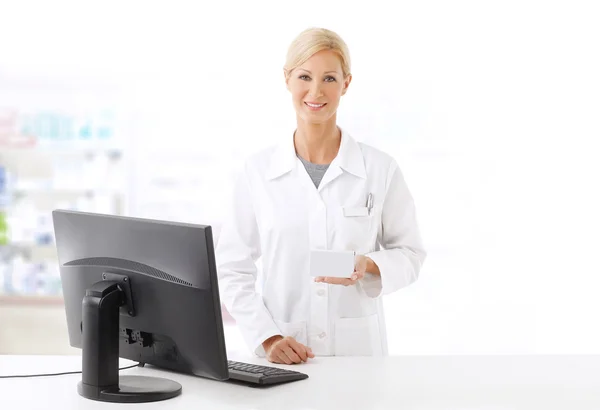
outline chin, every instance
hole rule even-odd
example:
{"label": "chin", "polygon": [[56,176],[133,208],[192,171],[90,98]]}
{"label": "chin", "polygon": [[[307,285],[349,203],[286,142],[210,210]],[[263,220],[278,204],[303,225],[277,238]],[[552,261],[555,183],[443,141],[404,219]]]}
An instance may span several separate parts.
{"label": "chin", "polygon": [[328,122],[332,116],[327,113],[316,114],[308,112],[302,112],[300,116],[306,123],[316,124],[320,124]]}
{"label": "chin", "polygon": [[304,116],[303,118],[306,123],[313,124],[321,124],[325,123],[329,120],[329,116],[328,118],[319,118],[308,116]]}

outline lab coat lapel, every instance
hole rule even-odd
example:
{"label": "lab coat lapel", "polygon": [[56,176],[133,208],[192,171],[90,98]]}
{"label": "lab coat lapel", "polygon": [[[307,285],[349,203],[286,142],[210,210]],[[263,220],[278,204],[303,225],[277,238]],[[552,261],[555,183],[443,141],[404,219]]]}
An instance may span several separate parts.
{"label": "lab coat lapel", "polygon": [[321,181],[319,185],[318,190],[320,192],[330,183],[343,174],[343,171],[339,165],[337,165],[335,159],[328,168]]}
{"label": "lab coat lapel", "polygon": [[269,167],[266,173],[267,180],[273,180],[294,170],[297,160],[292,137],[287,139],[275,147],[269,159]]}
{"label": "lab coat lapel", "polygon": [[341,129],[342,133],[339,151],[337,156],[336,156],[327,170],[319,186],[319,192],[330,183],[344,173],[344,171],[354,175],[360,178],[366,178],[366,170],[361,149],[357,142],[345,131]]}

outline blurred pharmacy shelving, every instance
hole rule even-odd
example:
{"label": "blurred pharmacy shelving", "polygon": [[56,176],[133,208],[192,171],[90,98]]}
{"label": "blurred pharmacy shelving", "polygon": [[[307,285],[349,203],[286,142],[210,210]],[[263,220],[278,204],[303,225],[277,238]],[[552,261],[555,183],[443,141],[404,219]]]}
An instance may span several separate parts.
{"label": "blurred pharmacy shelving", "polygon": [[121,127],[120,113],[115,103],[117,98],[104,90],[79,89],[63,84],[47,84],[19,82],[0,83],[0,305],[54,305],[62,303],[61,287],[51,213],[55,209],[65,209],[116,214],[125,214],[127,205],[128,178],[126,164],[125,136]]}
{"label": "blurred pharmacy shelving", "polygon": [[[65,326],[62,292],[51,213],[54,208],[211,224],[217,240],[222,200],[218,194],[224,187],[214,176],[224,166],[221,155],[183,151],[163,136],[174,134],[172,129],[164,130],[157,127],[157,121],[166,115],[144,115],[143,105],[128,91],[118,85],[95,82],[91,79],[79,80],[52,78],[15,77],[8,79],[0,76],[0,321],[7,325],[0,332],[0,352],[36,352],[35,347],[22,350],[14,332],[34,338]],[[56,353],[69,344],[64,333],[56,344]],[[226,324],[233,325],[233,320],[224,308],[223,317]],[[156,144],[150,143],[157,130],[161,132]],[[208,192],[217,197],[216,201],[206,201]]]}

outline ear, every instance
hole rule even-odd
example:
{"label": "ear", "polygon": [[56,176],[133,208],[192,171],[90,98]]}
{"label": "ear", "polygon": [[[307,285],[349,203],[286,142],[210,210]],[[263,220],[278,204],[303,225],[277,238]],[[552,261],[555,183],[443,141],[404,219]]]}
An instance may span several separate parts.
{"label": "ear", "polygon": [[350,84],[352,79],[352,75],[350,74],[348,74],[344,80],[344,84],[342,92],[342,95],[345,95]]}
{"label": "ear", "polygon": [[286,87],[288,90],[289,92],[289,79],[288,72],[284,67],[283,72],[286,85]]}

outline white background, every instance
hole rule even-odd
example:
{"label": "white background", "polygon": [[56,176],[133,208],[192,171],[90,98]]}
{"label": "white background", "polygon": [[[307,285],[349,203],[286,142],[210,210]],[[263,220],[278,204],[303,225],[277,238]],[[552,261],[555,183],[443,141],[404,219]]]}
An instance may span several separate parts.
{"label": "white background", "polygon": [[399,161],[417,204],[418,215],[429,255],[418,282],[386,299],[390,354],[600,353],[600,265],[598,261],[599,208],[600,16],[598,2],[506,1],[400,2],[368,1],[254,1],[197,2],[53,2],[0,1],[0,76],[41,77],[98,84],[115,83],[127,91],[123,104],[135,111],[136,127],[130,214],[214,224],[218,231],[234,168],[244,156],[292,133],[295,119],[291,102],[283,83],[282,67],[289,42],[304,28],[321,25],[337,32],[349,43],[354,80],[340,107],[338,122],[359,139],[389,152]]}

